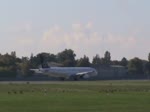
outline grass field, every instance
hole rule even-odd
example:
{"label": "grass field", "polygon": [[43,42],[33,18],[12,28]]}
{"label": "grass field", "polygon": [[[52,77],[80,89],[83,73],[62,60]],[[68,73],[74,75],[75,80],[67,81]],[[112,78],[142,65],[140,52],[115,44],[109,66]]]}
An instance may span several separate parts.
{"label": "grass field", "polygon": [[0,84],[0,112],[149,112],[150,110],[150,81],[143,81],[93,81],[87,82],[89,81],[77,82],[50,82],[50,84],[33,84],[29,83],[25,84],[17,84],[13,83],[5,84]]}

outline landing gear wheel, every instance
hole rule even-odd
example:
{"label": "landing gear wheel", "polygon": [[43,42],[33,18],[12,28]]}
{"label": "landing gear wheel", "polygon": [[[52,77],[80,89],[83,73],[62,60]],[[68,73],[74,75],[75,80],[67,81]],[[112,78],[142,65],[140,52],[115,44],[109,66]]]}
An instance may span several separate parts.
{"label": "landing gear wheel", "polygon": [[60,80],[63,81],[66,79],[63,77],[61,77]]}

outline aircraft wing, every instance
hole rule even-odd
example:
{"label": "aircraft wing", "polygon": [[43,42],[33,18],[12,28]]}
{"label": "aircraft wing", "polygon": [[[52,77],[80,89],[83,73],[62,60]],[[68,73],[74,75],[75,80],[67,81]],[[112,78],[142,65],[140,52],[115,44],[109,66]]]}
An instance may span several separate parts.
{"label": "aircraft wing", "polygon": [[93,72],[91,71],[89,72],[82,72],[75,74],[78,76],[87,74]]}
{"label": "aircraft wing", "polygon": [[96,76],[98,74],[94,71],[89,71],[87,72],[81,72],[76,74],[77,77],[89,78],[91,76]]}

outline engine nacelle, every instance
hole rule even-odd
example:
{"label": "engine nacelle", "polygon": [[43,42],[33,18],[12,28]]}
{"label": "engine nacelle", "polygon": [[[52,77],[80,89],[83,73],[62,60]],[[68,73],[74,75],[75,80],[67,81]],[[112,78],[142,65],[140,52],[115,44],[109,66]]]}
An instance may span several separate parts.
{"label": "engine nacelle", "polygon": [[90,76],[87,74],[86,74],[82,77],[85,79],[89,78]]}

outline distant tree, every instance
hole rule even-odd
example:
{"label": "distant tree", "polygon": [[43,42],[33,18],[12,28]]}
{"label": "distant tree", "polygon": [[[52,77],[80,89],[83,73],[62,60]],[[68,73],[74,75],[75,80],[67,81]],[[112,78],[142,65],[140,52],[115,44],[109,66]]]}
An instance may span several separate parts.
{"label": "distant tree", "polygon": [[148,56],[148,60],[150,63],[150,52]]}
{"label": "distant tree", "polygon": [[111,63],[111,55],[109,51],[106,51],[104,55],[104,65],[110,65]]}
{"label": "distant tree", "polygon": [[32,68],[37,68],[37,60],[35,60],[35,58],[33,54],[32,52],[29,60],[31,67]]}
{"label": "distant tree", "polygon": [[69,59],[64,60],[61,64],[63,65],[61,66],[68,67],[74,67],[75,66],[75,62]]}
{"label": "distant tree", "polygon": [[112,63],[110,64],[115,65],[120,65],[120,61],[116,60],[114,60],[110,62]]}
{"label": "distant tree", "polygon": [[31,61],[34,57],[33,53],[31,53],[30,59]]}
{"label": "distant tree", "polygon": [[0,78],[2,76],[7,77],[16,76],[17,72],[17,64],[19,61],[18,57],[17,59],[16,56],[16,52],[14,51],[12,52],[10,53],[12,54],[5,53],[7,54],[2,55],[1,53],[0,56]]}
{"label": "distant tree", "polygon": [[63,64],[65,66],[71,67],[75,66],[76,63],[75,58],[76,55],[73,50],[69,49],[65,49],[65,50],[57,54],[57,58],[58,62]]}
{"label": "distant tree", "polygon": [[144,70],[146,74],[150,74],[150,62],[147,62],[145,65],[145,69]]}
{"label": "distant tree", "polygon": [[108,60],[109,62],[111,59],[111,55],[109,51],[106,51],[104,55],[104,59]]}
{"label": "distant tree", "polygon": [[29,60],[29,58],[27,57],[22,57],[21,61],[24,62],[30,61]]}
{"label": "distant tree", "polygon": [[143,64],[142,60],[141,60],[138,58],[133,58],[135,59],[131,59],[128,64],[128,69],[129,73],[138,74],[143,74]]}
{"label": "distant tree", "polygon": [[144,72],[147,76],[149,80],[150,76],[150,54],[149,52],[148,59],[148,63],[147,61],[144,67]]}
{"label": "distant tree", "polygon": [[30,59],[30,61],[32,68],[36,68],[40,65],[45,65],[49,66],[47,64],[50,62],[56,62],[57,60],[56,59],[56,55],[48,53],[42,52],[44,53],[40,53],[35,56],[32,55],[34,54],[31,54]]}
{"label": "distant tree", "polygon": [[11,54],[12,57],[16,58],[16,52],[14,51],[12,51]]}
{"label": "distant tree", "polygon": [[18,64],[19,71],[19,75],[20,75],[24,77],[30,76],[31,75],[31,71],[29,70],[31,67],[29,60],[24,60],[23,62]]}
{"label": "distant tree", "polygon": [[0,66],[5,67],[11,66],[15,66],[16,65],[16,61],[14,56],[10,55],[7,53],[5,54],[0,56]]}
{"label": "distant tree", "polygon": [[128,60],[124,57],[123,57],[120,63],[121,65],[126,67],[128,63]]}
{"label": "distant tree", "polygon": [[79,59],[78,61],[77,59],[77,66],[80,67],[90,67],[91,65],[89,61],[89,59],[85,54],[84,57]]}
{"label": "distant tree", "polygon": [[95,57],[93,57],[92,64],[94,67],[98,67],[102,64],[100,56],[99,56],[97,53]]}
{"label": "distant tree", "polygon": [[48,67],[49,57],[49,53],[40,53],[39,55],[38,53],[36,60],[37,58],[37,64],[42,66],[43,67]]}

